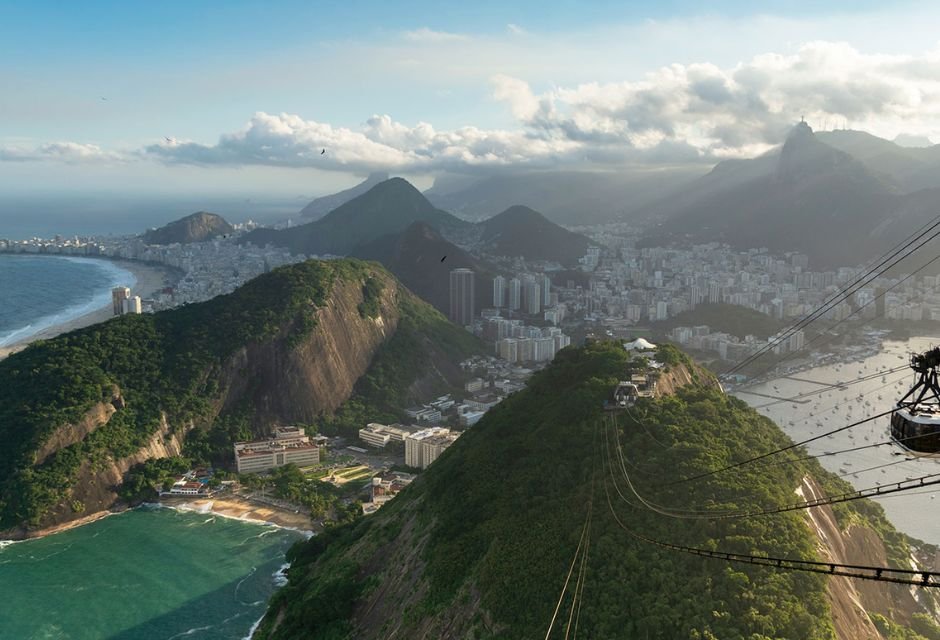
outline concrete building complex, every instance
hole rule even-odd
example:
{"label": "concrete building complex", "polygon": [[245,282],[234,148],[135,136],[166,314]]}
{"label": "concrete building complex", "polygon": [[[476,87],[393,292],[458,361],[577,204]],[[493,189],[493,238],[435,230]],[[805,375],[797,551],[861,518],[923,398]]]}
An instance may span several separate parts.
{"label": "concrete building complex", "polygon": [[405,439],[405,465],[412,467],[425,469],[431,464],[459,437],[459,433],[453,433],[448,428],[431,427],[408,435]]}
{"label": "concrete building complex", "polygon": [[306,436],[303,427],[276,427],[273,438],[267,440],[236,443],[234,447],[237,473],[259,473],[278,467],[293,463],[299,466],[307,466],[318,464],[320,460],[320,447]]}

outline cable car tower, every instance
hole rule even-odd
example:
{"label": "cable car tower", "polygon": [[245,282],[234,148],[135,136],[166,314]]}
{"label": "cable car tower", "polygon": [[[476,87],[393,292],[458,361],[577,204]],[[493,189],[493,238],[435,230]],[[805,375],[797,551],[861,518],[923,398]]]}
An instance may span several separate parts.
{"label": "cable car tower", "polygon": [[912,354],[910,366],[918,376],[917,382],[897,404],[897,408],[891,417],[891,436],[900,445],[913,451],[929,453],[940,453],[940,388],[937,369],[940,365],[940,346],[920,354]]}

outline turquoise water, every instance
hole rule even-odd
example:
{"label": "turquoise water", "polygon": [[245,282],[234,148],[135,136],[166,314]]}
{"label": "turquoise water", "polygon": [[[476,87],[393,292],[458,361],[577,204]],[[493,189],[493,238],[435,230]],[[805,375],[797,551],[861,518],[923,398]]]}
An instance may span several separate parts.
{"label": "turquoise water", "polygon": [[4,640],[149,640],[237,640],[246,637],[256,621],[263,615],[267,600],[283,579],[280,575],[286,550],[301,537],[300,533],[201,513],[183,512],[154,507],[144,507],[40,539],[0,546],[0,637]]}
{"label": "turquoise water", "polygon": [[46,328],[82,316],[111,303],[111,288],[118,286],[132,287],[137,283],[133,274],[106,260],[66,257],[21,255],[0,255],[0,347],[16,343]]}

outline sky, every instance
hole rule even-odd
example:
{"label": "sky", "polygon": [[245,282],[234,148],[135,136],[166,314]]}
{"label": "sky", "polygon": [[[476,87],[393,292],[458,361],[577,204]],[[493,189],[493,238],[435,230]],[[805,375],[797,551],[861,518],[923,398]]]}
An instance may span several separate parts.
{"label": "sky", "polygon": [[940,8],[927,3],[831,2],[579,2],[402,2],[347,0],[343,2],[0,2],[0,195],[52,194],[266,196],[299,200],[348,187],[373,170],[403,175],[426,187],[442,172],[476,174],[533,169],[616,170],[634,165],[713,164],[725,158],[755,156],[780,143],[802,115],[817,129],[850,127],[892,139],[900,133],[940,138]]}

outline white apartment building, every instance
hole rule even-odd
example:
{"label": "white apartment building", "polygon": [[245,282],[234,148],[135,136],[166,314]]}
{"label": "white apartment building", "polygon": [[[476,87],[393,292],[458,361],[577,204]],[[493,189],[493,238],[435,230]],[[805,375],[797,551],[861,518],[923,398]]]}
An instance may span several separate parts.
{"label": "white apartment building", "polygon": [[238,443],[234,445],[237,473],[259,473],[278,467],[293,463],[299,466],[307,466],[320,463],[319,445],[312,443],[302,427],[279,427],[275,429],[274,437],[268,440]]}

